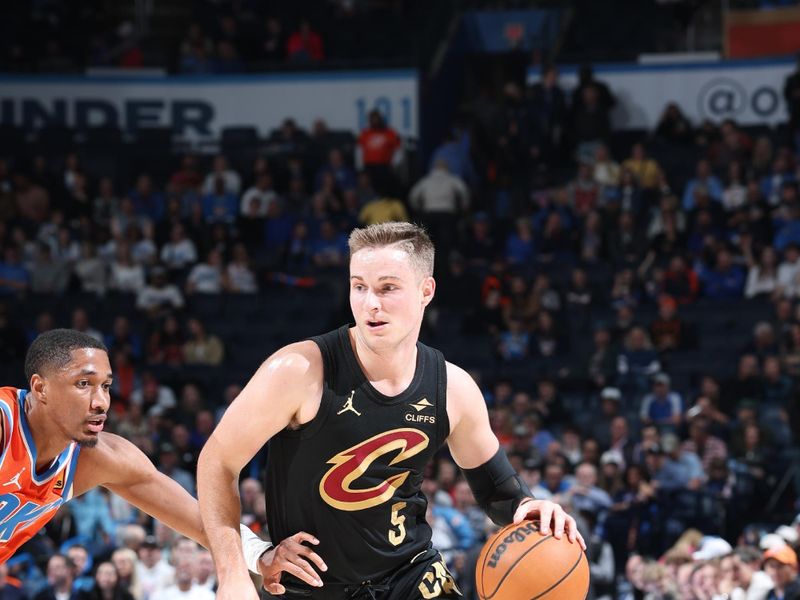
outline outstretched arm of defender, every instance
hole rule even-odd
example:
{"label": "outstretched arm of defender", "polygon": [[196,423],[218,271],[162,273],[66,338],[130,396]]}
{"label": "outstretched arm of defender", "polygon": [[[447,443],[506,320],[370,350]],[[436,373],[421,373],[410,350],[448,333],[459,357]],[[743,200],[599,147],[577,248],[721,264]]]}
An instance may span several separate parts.
{"label": "outstretched arm of defender", "polygon": [[96,447],[83,449],[79,457],[73,489],[76,497],[98,486],[105,487],[171,528],[207,547],[208,545],[196,500],[174,480],[159,472],[145,454],[129,441],[114,434],[102,433]]}
{"label": "outstretched arm of defender", "polygon": [[[240,503],[237,480],[241,470],[270,438],[291,424],[307,420],[305,413],[316,412],[322,392],[322,361],[317,346],[310,341],[284,347],[265,361],[229,408],[201,452],[198,464],[198,492],[202,517],[212,553],[216,560],[220,582],[218,598],[257,598],[248,577],[239,537]],[[322,585],[309,560],[322,570],[326,568],[321,559],[302,542],[315,542],[306,534],[298,534],[282,542],[264,558],[265,586],[270,593],[283,593],[279,582],[281,571],[286,571],[312,585]]]}
{"label": "outstretched arm of defender", "polygon": [[534,499],[528,487],[514,471],[491,428],[485,403],[481,392],[470,376],[460,368],[447,363],[448,390],[448,413],[451,429],[448,442],[453,458],[462,469],[477,501],[495,523],[502,525],[519,522],[526,518],[539,520],[542,534],[552,533],[559,539],[565,531],[572,542],[577,540],[585,550],[585,544],[577,529],[576,521],[558,505],[552,502]]}

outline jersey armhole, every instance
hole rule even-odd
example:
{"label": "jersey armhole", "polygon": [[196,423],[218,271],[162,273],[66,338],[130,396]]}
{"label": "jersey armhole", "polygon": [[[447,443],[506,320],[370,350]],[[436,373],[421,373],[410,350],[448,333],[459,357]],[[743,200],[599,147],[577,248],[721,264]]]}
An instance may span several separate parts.
{"label": "jersey armhole", "polygon": [[13,425],[12,421],[13,415],[13,410],[4,399],[0,399],[0,462],[1,464],[11,441],[11,437],[13,430]]}
{"label": "jersey armhole", "polygon": [[446,362],[442,353],[438,350],[434,348],[434,354],[437,364],[437,388],[438,397],[436,402],[437,410],[437,434],[439,438],[437,441],[437,449],[442,447],[446,442],[450,434],[450,428],[449,419],[447,411],[447,375]]}

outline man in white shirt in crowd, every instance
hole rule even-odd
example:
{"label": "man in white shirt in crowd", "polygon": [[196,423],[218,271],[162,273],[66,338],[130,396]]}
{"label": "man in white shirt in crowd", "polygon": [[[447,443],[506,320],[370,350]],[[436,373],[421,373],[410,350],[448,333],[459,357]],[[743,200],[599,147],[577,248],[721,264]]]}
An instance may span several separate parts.
{"label": "man in white shirt in crowd", "polygon": [[204,195],[214,193],[216,180],[220,177],[224,182],[224,192],[232,194],[239,195],[241,187],[241,178],[239,174],[228,167],[227,159],[223,155],[219,155],[214,158],[212,170],[205,178],[203,183],[202,192]]}
{"label": "man in white shirt in crowd", "polygon": [[263,173],[258,175],[255,184],[252,186],[243,194],[240,205],[240,214],[245,218],[266,218],[269,207],[274,201],[279,201],[279,197],[273,188],[272,176],[268,173]]}
{"label": "man in white shirt in crowd", "polygon": [[138,551],[139,561],[136,566],[138,579],[140,583],[143,595],[143,600],[151,600],[156,592],[160,592],[174,583],[175,569],[162,559],[162,550],[154,536],[147,536]]}
{"label": "man in white shirt in crowd", "polygon": [[152,600],[213,600],[215,596],[214,592],[194,582],[194,565],[196,557],[194,559],[182,556],[176,560],[175,569],[175,584],[163,590],[156,593],[152,596]]}

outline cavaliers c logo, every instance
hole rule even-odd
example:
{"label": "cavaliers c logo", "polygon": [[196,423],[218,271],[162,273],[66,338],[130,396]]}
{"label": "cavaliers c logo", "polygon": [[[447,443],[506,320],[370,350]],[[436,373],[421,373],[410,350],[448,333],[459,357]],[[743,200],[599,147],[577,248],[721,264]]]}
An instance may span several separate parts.
{"label": "cavaliers c logo", "polygon": [[371,464],[381,456],[398,450],[400,451],[388,464],[393,465],[410,458],[427,448],[429,441],[428,435],[418,430],[409,428],[399,428],[372,437],[332,457],[326,462],[333,465],[322,478],[319,486],[320,494],[325,502],[335,508],[345,511],[357,511],[373,507],[389,500],[393,495],[395,490],[403,484],[409,475],[408,471],[390,477],[374,487],[361,489],[350,487],[356,480],[365,473]]}

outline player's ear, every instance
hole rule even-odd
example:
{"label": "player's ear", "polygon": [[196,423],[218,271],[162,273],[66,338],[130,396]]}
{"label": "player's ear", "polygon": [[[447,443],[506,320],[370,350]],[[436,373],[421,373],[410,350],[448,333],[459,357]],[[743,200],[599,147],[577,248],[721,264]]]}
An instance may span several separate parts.
{"label": "player's ear", "polygon": [[424,308],[432,301],[435,294],[435,290],[436,286],[434,278],[429,276],[423,280],[422,285],[422,301]]}
{"label": "player's ear", "polygon": [[41,401],[46,401],[47,386],[44,378],[40,375],[35,373],[31,378],[30,383],[30,390],[35,392]]}

